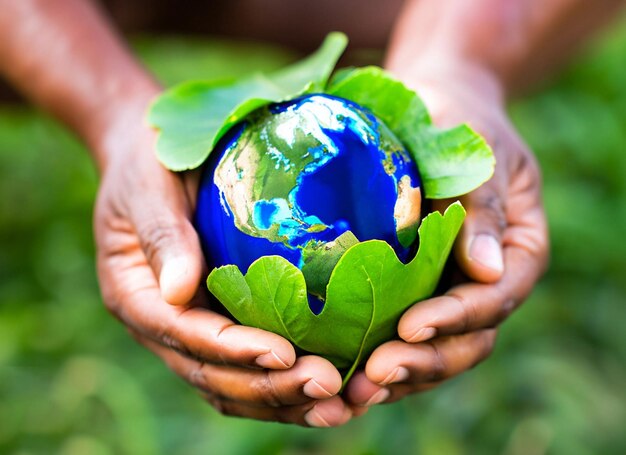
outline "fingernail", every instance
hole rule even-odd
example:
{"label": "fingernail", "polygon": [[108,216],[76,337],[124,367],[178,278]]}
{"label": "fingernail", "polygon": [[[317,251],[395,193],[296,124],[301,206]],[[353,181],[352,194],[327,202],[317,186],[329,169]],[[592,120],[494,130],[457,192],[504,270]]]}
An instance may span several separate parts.
{"label": "fingernail", "polygon": [[390,391],[386,388],[382,388],[377,392],[373,395],[370,398],[365,404],[364,406],[368,407],[371,406],[381,403],[387,399],[388,399],[390,395]]}
{"label": "fingernail", "polygon": [[409,376],[409,371],[404,367],[397,367],[380,383],[383,385],[387,385],[393,383],[401,382],[407,380]]}
{"label": "fingernail", "polygon": [[407,342],[414,343],[425,341],[435,337],[437,333],[437,329],[432,327],[425,327],[416,331],[416,333],[406,340]]}
{"label": "fingernail", "polygon": [[333,395],[319,384],[315,379],[311,379],[304,385],[303,390],[304,394],[310,398],[319,399],[324,399],[332,397]]}
{"label": "fingernail", "polygon": [[316,427],[329,427],[331,426],[318,412],[314,406],[313,408],[304,415],[304,419],[309,426]]}
{"label": "fingernail", "polygon": [[500,245],[497,239],[491,235],[485,234],[481,234],[474,237],[471,242],[469,253],[470,259],[477,262],[485,267],[492,269],[501,273],[504,267],[503,265],[502,250]]}
{"label": "fingernail", "polygon": [[255,363],[259,366],[263,368],[289,368],[289,365],[285,362],[276,354],[272,350],[266,353],[259,356],[255,359]]}

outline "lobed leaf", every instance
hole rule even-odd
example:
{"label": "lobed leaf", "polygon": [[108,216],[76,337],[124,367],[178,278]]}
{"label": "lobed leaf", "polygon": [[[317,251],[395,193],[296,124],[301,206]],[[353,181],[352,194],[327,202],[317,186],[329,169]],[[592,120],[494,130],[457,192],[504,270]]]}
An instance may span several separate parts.
{"label": "lobed leaf", "polygon": [[313,314],[308,305],[306,284],[302,272],[279,255],[262,257],[253,263],[245,276],[234,264],[214,269],[207,279],[208,288],[240,323],[271,331],[283,336],[302,349],[326,357],[339,368],[348,369],[344,381],[348,379],[356,367],[379,345],[395,336],[398,321],[403,312],[414,303],[429,297],[434,291],[448,256],[465,216],[464,208],[458,202],[451,205],[444,214],[433,212],[424,219],[419,229],[420,246],[414,260],[404,265],[386,242],[375,240],[359,243],[349,248],[342,256],[333,270],[326,291],[326,303],[320,315]]}

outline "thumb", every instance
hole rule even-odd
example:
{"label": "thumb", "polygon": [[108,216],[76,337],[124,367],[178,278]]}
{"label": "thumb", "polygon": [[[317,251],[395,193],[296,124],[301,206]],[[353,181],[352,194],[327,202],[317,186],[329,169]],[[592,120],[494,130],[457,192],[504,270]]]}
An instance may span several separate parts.
{"label": "thumb", "polygon": [[141,246],[159,284],[162,296],[165,301],[174,305],[183,305],[188,303],[195,294],[202,276],[203,266],[203,257],[197,234],[184,210],[162,204],[152,206],[152,209],[142,210],[143,215],[135,217],[137,232]]}
{"label": "thumb", "polygon": [[455,248],[455,256],[463,272],[471,278],[479,282],[490,283],[498,281],[502,276],[504,269],[502,245],[502,238],[506,223],[506,218],[504,206],[504,199],[499,193],[495,183],[490,181],[471,193],[462,198],[462,202],[468,213]]}

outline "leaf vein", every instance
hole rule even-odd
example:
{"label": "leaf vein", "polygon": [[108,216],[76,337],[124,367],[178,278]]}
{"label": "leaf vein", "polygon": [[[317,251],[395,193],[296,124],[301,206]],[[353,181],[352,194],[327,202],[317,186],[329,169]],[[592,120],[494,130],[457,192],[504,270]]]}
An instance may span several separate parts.
{"label": "leaf vein", "polygon": [[[372,295],[372,303],[371,307],[372,309],[371,313],[370,322],[365,332],[361,341],[359,351],[350,369],[346,375],[343,380],[342,389],[347,383],[360,363],[363,353],[365,345],[374,324],[375,317],[376,311],[376,294],[372,280],[365,266],[361,266],[367,278]],[[379,273],[382,275],[382,266]]]}

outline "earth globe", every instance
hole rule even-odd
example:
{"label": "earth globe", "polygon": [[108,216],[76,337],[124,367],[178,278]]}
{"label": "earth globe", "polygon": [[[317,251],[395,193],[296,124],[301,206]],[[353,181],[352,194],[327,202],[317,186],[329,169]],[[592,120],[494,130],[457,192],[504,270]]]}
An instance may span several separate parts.
{"label": "earth globe", "polygon": [[[394,249],[400,260],[407,261],[414,252],[418,228],[421,218],[421,184],[417,166],[412,157],[387,126],[368,110],[348,100],[324,94],[312,94],[259,109],[231,129],[214,148],[202,172],[195,215],[195,223],[209,268],[235,264],[244,274],[253,262],[262,256],[279,255],[301,269],[304,263],[303,252],[308,248],[332,242],[348,230],[360,241],[375,239],[384,240]],[[309,295],[309,306],[316,315],[323,309],[323,301],[317,296]]]}

